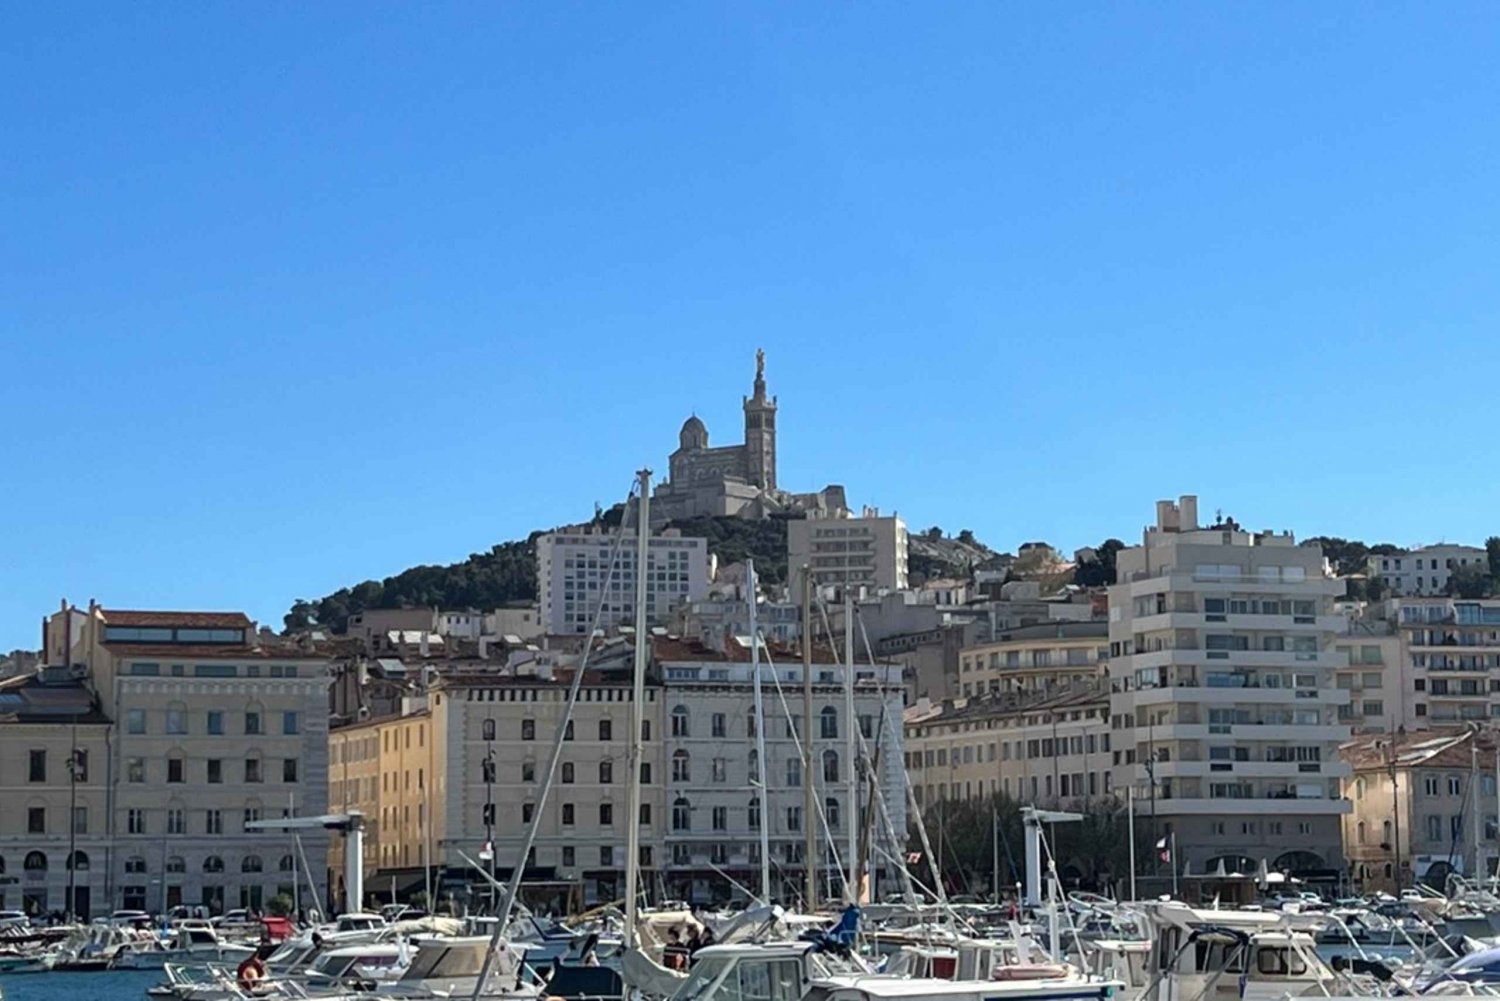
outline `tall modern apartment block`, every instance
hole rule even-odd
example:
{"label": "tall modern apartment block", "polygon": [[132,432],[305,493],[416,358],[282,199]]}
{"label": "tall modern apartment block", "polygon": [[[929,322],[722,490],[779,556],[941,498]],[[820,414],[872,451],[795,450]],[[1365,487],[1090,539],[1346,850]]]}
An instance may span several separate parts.
{"label": "tall modern apartment block", "polygon": [[1338,719],[1351,694],[1336,687],[1334,639],[1344,624],[1331,608],[1344,583],[1327,575],[1320,548],[1297,545],[1289,533],[1248,532],[1231,520],[1200,527],[1195,497],[1158,502],[1156,524],[1145,531],[1141,543],[1118,553],[1118,583],[1109,589],[1111,720],[1117,784],[1127,782],[1136,790],[1138,813],[1151,817],[1156,839],[1172,835],[1178,852],[1173,864],[1193,872],[1254,871],[1263,859],[1270,870],[1325,878],[1342,865],[1340,817],[1350,809],[1340,787],[1350,768],[1338,760],[1338,749],[1351,730]]}
{"label": "tall modern apartment block", "polygon": [[[538,582],[541,623],[549,635],[588,634],[597,620],[604,630],[633,622],[637,576],[635,544],[627,538],[616,549],[613,531],[591,528],[582,528],[537,536]],[[648,620],[655,625],[665,625],[678,605],[706,598],[711,574],[707,539],[684,536],[674,528],[653,535],[649,542],[645,572]]]}

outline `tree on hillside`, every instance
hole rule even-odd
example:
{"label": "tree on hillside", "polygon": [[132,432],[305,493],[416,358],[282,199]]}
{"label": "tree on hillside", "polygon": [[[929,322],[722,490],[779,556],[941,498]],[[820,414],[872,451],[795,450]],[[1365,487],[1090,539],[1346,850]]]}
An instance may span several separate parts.
{"label": "tree on hillside", "polygon": [[1500,582],[1500,536],[1491,536],[1485,540],[1485,548],[1487,552],[1488,567],[1490,575]]}
{"label": "tree on hillside", "polygon": [[1117,580],[1116,560],[1118,553],[1126,546],[1120,539],[1110,538],[1095,547],[1096,560],[1089,562],[1081,562],[1075,567],[1073,584],[1083,587],[1099,587],[1114,584]]}
{"label": "tree on hillside", "polygon": [[1445,589],[1446,594],[1466,599],[1477,599],[1489,596],[1493,592],[1494,579],[1479,565],[1468,565],[1455,568],[1450,574]]}

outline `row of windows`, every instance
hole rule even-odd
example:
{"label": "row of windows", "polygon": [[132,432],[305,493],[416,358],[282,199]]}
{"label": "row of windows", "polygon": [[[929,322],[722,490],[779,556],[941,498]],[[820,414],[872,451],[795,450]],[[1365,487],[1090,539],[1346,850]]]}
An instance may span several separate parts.
{"label": "row of windows", "polygon": [[1064,754],[1078,755],[1110,752],[1110,733],[1088,734],[1065,737],[982,743],[951,748],[941,748],[907,752],[905,756],[907,769],[916,769],[1009,760],[1049,759]]}
{"label": "row of windows", "polygon": [[[1055,782],[1052,774],[1014,778],[990,778],[987,785],[988,795],[1020,796],[1033,804],[1056,797],[1064,800],[1112,794],[1112,773],[1108,771],[1059,773]],[[916,784],[913,788],[918,806],[942,800],[966,800],[986,795],[986,782],[982,780],[968,780],[963,782]]]}
{"label": "row of windows", "polygon": [[[190,676],[204,678],[234,678],[240,676],[240,667],[230,664],[193,665]],[[127,673],[132,676],[155,677],[163,675],[160,663],[135,662],[130,665]],[[295,678],[299,676],[299,668],[294,665],[267,665],[264,669],[264,676],[272,678]],[[186,677],[190,675],[185,664],[169,664],[166,674],[172,677]],[[251,664],[244,666],[244,678],[259,678],[263,676],[263,665]]]}
{"label": "row of windows", "polygon": [[[265,782],[268,770],[264,761],[255,755],[242,760],[242,778],[245,783],[256,784]],[[125,778],[128,783],[137,784],[150,781],[147,759],[140,757],[127,757],[125,761]],[[187,783],[187,759],[173,754],[166,759],[165,781],[170,784]],[[224,758],[204,759],[203,781],[208,784],[222,784],[225,780]],[[282,783],[295,783],[300,781],[300,767],[298,758],[285,758],[281,760],[280,774]]]}
{"label": "row of windows", "polygon": [[[179,702],[165,709],[162,732],[168,735],[187,735],[191,733],[191,720],[195,717]],[[240,717],[241,726],[237,735],[252,736],[265,735],[265,713],[258,708],[245,710]],[[209,710],[202,714],[203,735],[226,736],[226,713],[221,710]],[[137,708],[126,711],[126,734],[143,735],[149,733],[147,710]],[[294,711],[280,712],[280,734],[285,735],[297,735],[301,733],[301,715]]]}
{"label": "row of windows", "polygon": [[[148,819],[154,812],[139,808],[131,808],[126,811],[126,834],[159,834],[179,835],[188,833],[188,812],[180,807],[170,807],[163,811],[164,821],[159,830],[153,830],[155,823],[148,823]],[[224,810],[210,809],[201,812],[201,823],[193,833],[224,834]],[[47,808],[39,806],[27,807],[27,834],[50,834]],[[86,807],[74,807],[71,833],[88,834],[88,813]],[[263,819],[263,807],[252,805],[242,809],[242,833],[253,833],[247,825]],[[282,816],[290,815],[289,811],[283,809]]]}

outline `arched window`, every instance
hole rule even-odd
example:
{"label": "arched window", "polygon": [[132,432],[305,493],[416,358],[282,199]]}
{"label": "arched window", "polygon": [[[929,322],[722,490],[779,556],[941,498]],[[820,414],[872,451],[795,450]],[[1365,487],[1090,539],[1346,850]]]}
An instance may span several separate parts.
{"label": "arched window", "polygon": [[757,734],[757,725],[755,712],[752,710],[746,713],[747,736],[751,738],[755,738]]}
{"label": "arched window", "polygon": [[672,757],[672,782],[690,782],[690,759],[687,751],[680,749],[673,752]]}
{"label": "arched window", "polygon": [[0,856],[0,874],[4,874],[6,871],[6,865],[3,856]]}
{"label": "arched window", "polygon": [[750,830],[757,831],[760,829],[761,821],[761,809],[759,797],[751,797],[748,806],[748,822]]}
{"label": "arched window", "polygon": [[1361,820],[1356,824],[1356,839],[1358,844],[1362,845],[1366,843],[1366,823]]}
{"label": "arched window", "polygon": [[180,874],[185,873],[186,869],[185,860],[180,856],[169,856],[166,861],[165,868],[167,873],[172,874]]}
{"label": "arched window", "polygon": [[1392,822],[1387,819],[1382,823],[1382,841],[1387,844],[1391,842]]}
{"label": "arched window", "polygon": [[1295,850],[1284,853],[1276,858],[1271,867],[1274,871],[1295,871],[1324,868],[1325,863],[1322,857],[1312,852],[1304,850]]}
{"label": "arched window", "polygon": [[87,871],[90,867],[90,861],[88,855],[84,852],[80,850],[76,850],[68,856],[65,864],[67,869],[73,871]]}
{"label": "arched window", "polygon": [[786,783],[788,787],[800,787],[802,783],[801,780],[801,758],[793,757],[786,760]]}
{"label": "arched window", "polygon": [[822,776],[824,782],[839,782],[839,758],[837,752],[830,750],[825,750],[822,755]]}
{"label": "arched window", "polygon": [[673,802],[672,811],[672,828],[676,831],[687,831],[691,829],[691,812],[689,801],[684,797],[679,797]]}
{"label": "arched window", "polygon": [[145,858],[140,856],[130,856],[125,860],[124,867],[124,871],[128,874],[144,874],[147,870],[147,864]]}
{"label": "arched window", "polygon": [[263,871],[263,863],[261,858],[257,855],[248,855],[243,858],[241,865],[241,869],[242,873],[259,873]]}
{"label": "arched window", "polygon": [[1392,878],[1393,867],[1392,863],[1388,862],[1383,865],[1384,873],[1384,877],[1388,879]]}
{"label": "arched window", "polygon": [[678,704],[671,711],[671,736],[676,737],[689,737],[689,714],[685,706]]}
{"label": "arched window", "polygon": [[838,829],[840,822],[840,805],[837,799],[830,797],[825,799],[824,806],[825,821],[828,829]]}
{"label": "arched window", "polygon": [[205,857],[202,867],[204,873],[222,873],[224,870],[224,863],[221,857],[214,856]]}
{"label": "arched window", "polygon": [[831,706],[825,706],[820,713],[820,736],[824,739],[834,739],[838,737],[838,718],[836,709]]}
{"label": "arched window", "polygon": [[43,852],[37,851],[31,851],[25,857],[23,863],[24,870],[34,872],[48,870],[48,862],[47,857]]}
{"label": "arched window", "polygon": [[287,854],[280,857],[278,864],[278,870],[281,872],[291,872],[295,870],[296,866],[294,856]]}
{"label": "arched window", "polygon": [[758,785],[761,780],[760,776],[759,757],[758,750],[750,749],[748,757],[748,777],[750,785]]}

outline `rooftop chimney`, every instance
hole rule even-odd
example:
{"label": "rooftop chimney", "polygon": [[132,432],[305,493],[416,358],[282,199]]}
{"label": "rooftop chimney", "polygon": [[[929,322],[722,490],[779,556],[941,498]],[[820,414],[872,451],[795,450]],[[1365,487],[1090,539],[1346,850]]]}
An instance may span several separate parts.
{"label": "rooftop chimney", "polygon": [[1181,531],[1190,531],[1198,528],[1197,513],[1197,495],[1181,495],[1178,505]]}
{"label": "rooftop chimney", "polygon": [[1156,505],[1157,511],[1157,530],[1164,532],[1176,532],[1179,528],[1179,513],[1176,505],[1171,500],[1159,500]]}

